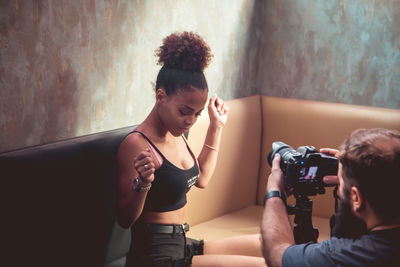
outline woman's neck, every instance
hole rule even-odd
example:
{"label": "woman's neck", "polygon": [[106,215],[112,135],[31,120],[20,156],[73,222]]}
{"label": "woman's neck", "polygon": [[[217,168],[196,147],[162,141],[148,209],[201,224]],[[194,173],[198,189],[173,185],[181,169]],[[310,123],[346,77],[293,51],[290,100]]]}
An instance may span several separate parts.
{"label": "woman's neck", "polygon": [[156,107],[154,107],[150,113],[146,118],[140,125],[140,129],[145,131],[146,133],[158,141],[168,142],[171,138],[175,138],[174,137],[167,129],[164,125],[160,118],[156,109]]}

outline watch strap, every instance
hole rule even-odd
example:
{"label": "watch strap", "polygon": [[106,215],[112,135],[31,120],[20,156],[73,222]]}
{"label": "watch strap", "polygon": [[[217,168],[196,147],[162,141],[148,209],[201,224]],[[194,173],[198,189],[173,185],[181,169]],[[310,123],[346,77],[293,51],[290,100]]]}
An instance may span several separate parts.
{"label": "watch strap", "polygon": [[266,202],[269,198],[276,197],[277,197],[281,198],[285,205],[285,206],[287,205],[286,200],[286,198],[285,194],[280,191],[274,190],[269,192],[265,195],[264,200],[264,207]]}

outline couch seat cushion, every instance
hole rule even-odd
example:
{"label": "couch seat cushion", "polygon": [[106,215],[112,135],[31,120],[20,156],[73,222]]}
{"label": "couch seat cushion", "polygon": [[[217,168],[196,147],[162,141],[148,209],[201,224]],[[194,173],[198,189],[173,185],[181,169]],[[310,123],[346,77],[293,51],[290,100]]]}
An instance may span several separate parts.
{"label": "couch seat cushion", "polygon": [[[263,206],[252,205],[237,211],[223,215],[211,220],[192,226],[187,236],[194,239],[212,240],[235,236],[260,233],[260,228],[263,212]],[[319,242],[330,238],[329,219],[320,217],[312,217],[313,226],[319,229],[320,235]],[[295,216],[290,215],[292,222],[294,217]]]}

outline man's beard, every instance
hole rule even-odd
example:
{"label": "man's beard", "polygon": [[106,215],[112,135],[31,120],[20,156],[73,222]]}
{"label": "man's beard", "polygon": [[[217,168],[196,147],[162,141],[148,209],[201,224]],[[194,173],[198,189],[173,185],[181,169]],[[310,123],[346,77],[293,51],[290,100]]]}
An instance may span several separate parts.
{"label": "man's beard", "polygon": [[339,211],[335,215],[331,217],[331,235],[340,238],[351,238],[356,239],[367,233],[368,231],[366,224],[363,220],[354,215],[351,208],[350,203],[348,198],[340,200]]}

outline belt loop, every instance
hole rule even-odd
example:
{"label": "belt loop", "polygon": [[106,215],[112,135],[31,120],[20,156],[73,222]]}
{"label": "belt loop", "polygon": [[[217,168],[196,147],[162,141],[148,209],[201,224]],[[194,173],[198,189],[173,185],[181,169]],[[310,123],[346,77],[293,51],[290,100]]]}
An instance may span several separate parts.
{"label": "belt loop", "polygon": [[181,225],[181,226],[184,233],[189,231],[189,224],[186,222]]}

